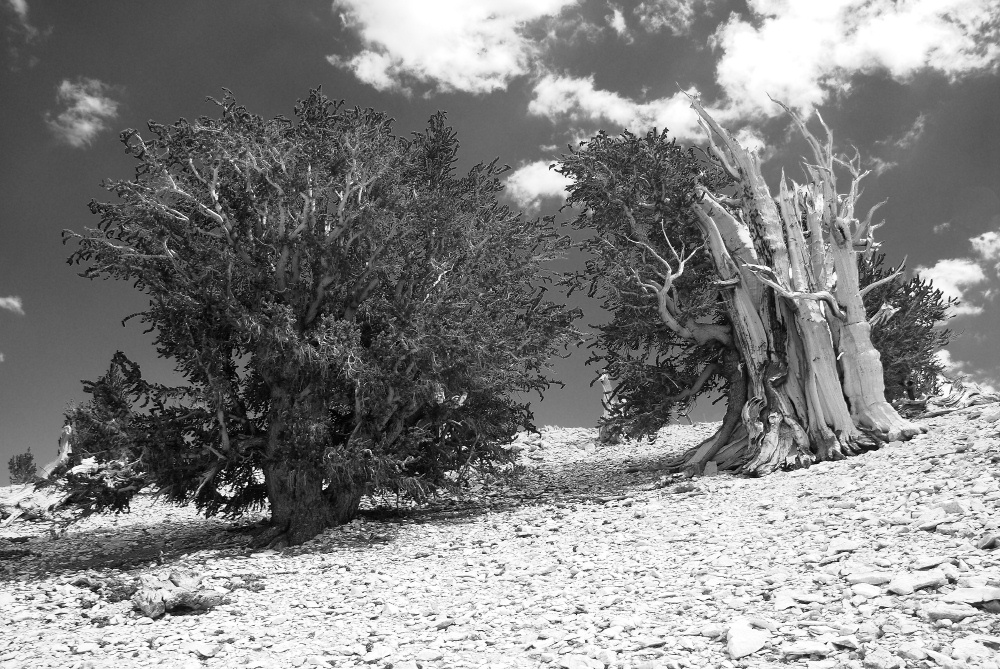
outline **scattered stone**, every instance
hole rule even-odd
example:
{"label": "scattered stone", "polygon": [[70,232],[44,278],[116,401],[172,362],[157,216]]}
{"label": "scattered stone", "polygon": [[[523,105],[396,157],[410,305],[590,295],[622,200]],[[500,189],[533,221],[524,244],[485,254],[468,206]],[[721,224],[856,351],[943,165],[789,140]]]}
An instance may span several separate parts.
{"label": "scattered stone", "polygon": [[[89,517],[56,536],[45,522],[0,527],[0,667],[64,666],[85,669],[109,666],[359,667],[409,669],[551,667],[677,669],[716,667],[759,669],[780,663],[807,669],[955,668],[1000,669],[1000,637],[993,636],[1000,610],[1000,556],[982,540],[1000,534],[1000,487],[993,475],[1000,442],[979,425],[947,417],[932,419],[930,434],[844,460],[754,480],[721,473],[680,484],[657,464],[710,435],[714,425],[669,426],[654,439],[594,447],[596,430],[542,428],[543,438],[517,439],[526,473],[514,487],[486,486],[473,474],[461,496],[443,492],[414,518],[364,519],[328,531],[301,547],[249,553],[245,546],[257,518],[240,521],[240,531],[226,532],[232,523],[138,496],[129,515]],[[231,600],[192,615],[138,616],[130,599],[156,578],[158,588],[202,591]],[[934,523],[934,532],[918,531],[917,520]],[[146,561],[129,562],[145,550]]]}
{"label": "scattered stone", "polygon": [[797,642],[783,645],[780,650],[783,655],[787,657],[819,655],[825,656],[835,651],[834,647],[829,643],[817,640],[805,640]]}
{"label": "scattered stone", "polygon": [[888,591],[894,594],[901,595],[908,595],[912,594],[917,590],[928,588],[936,588],[941,586],[947,584],[948,580],[945,574],[940,570],[933,570],[924,572],[905,572],[897,575],[890,581],[887,587]]}
{"label": "scattered stone", "polygon": [[851,591],[857,595],[869,599],[882,595],[882,590],[878,586],[865,583],[859,583],[851,586]]}
{"label": "scattered stone", "polygon": [[904,659],[896,655],[894,655],[884,648],[879,647],[865,655],[863,666],[866,669],[906,669],[906,664]]}
{"label": "scattered stone", "polygon": [[917,661],[922,660],[928,657],[926,652],[920,644],[913,642],[904,642],[898,647],[897,652],[901,658]]}
{"label": "scattered stone", "polygon": [[959,622],[965,619],[977,616],[981,613],[974,607],[964,604],[952,604],[935,602],[926,604],[923,609],[931,621],[945,620],[949,620],[953,622]]}
{"label": "scattered stone", "polygon": [[835,539],[828,545],[827,553],[832,555],[837,553],[854,552],[861,549],[863,545],[861,542],[848,539]]}
{"label": "scattered stone", "polygon": [[731,659],[739,659],[754,653],[762,648],[769,641],[771,636],[769,632],[755,629],[745,620],[737,620],[732,623],[727,632],[727,651]]}
{"label": "scattered stone", "polygon": [[858,584],[860,583],[874,585],[882,585],[888,583],[892,580],[893,575],[888,572],[858,572],[847,575],[847,580],[849,584]]}
{"label": "scattered stone", "polygon": [[952,562],[952,558],[941,556],[924,556],[913,559],[912,566],[915,570],[924,570],[933,568],[943,564]]}
{"label": "scattered stone", "polygon": [[996,587],[979,586],[973,587],[957,588],[953,591],[942,596],[942,601],[951,602],[959,602],[969,604],[976,604],[993,600],[1000,600],[1000,588]]}
{"label": "scattered stone", "polygon": [[225,595],[217,591],[199,587],[203,577],[193,572],[192,571],[172,571],[166,576],[144,575],[140,576],[141,585],[132,598],[133,604],[148,618],[155,619],[163,616],[165,612],[178,610],[203,611],[230,602]]}
{"label": "scattered stone", "polygon": [[574,654],[570,654],[562,657],[558,660],[558,666],[564,669],[604,669],[604,663],[596,659],[582,655]]}
{"label": "scattered stone", "polygon": [[996,652],[973,639],[966,637],[955,639],[952,643],[952,658],[966,661],[971,660],[996,657]]}
{"label": "scattered stone", "polygon": [[992,533],[985,533],[978,541],[977,539],[976,547],[981,550],[986,550],[1000,547],[1000,536]]}

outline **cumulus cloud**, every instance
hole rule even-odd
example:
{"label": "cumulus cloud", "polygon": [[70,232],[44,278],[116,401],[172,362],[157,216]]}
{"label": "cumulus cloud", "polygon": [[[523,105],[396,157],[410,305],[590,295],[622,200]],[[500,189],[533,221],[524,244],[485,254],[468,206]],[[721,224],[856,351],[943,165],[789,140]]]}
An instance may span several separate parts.
{"label": "cumulus cloud", "polygon": [[717,82],[723,89],[734,114],[744,118],[774,116],[781,113],[768,95],[807,113],[833,96],[848,92],[853,74],[880,71],[902,82],[925,70],[935,70],[953,79],[984,70],[996,69],[1000,55],[1000,4],[975,0],[825,0],[821,2],[789,2],[785,0],[747,0],[751,15],[748,20],[734,13],[715,33],[712,42],[721,55],[717,64]]}
{"label": "cumulus cloud", "polygon": [[536,211],[540,208],[542,200],[548,198],[561,200],[565,198],[570,180],[562,174],[550,169],[548,161],[536,161],[521,165],[506,179],[506,193],[522,208],[531,211]]}
{"label": "cumulus cloud", "polygon": [[45,119],[50,130],[57,139],[75,148],[83,148],[89,146],[98,134],[108,128],[108,123],[117,118],[119,103],[109,96],[116,89],[96,79],[86,78],[79,78],[75,81],[63,80],[57,88],[57,103],[61,110],[56,113],[47,113]]}
{"label": "cumulus cloud", "polygon": [[0,309],[7,310],[19,315],[24,315],[22,299],[18,296],[9,296],[5,297],[0,297]]}
{"label": "cumulus cloud", "polygon": [[[996,260],[1000,259],[1000,234],[996,231],[988,231],[970,239],[972,245],[975,252],[985,260]],[[1000,265],[998,265],[998,270],[1000,270]]]}
{"label": "cumulus cloud", "polygon": [[335,0],[334,4],[346,26],[354,30],[362,40],[362,51],[350,57],[334,55],[328,57],[329,63],[352,72],[357,78],[379,90],[394,90],[410,94],[414,82],[429,84],[440,92],[459,91],[482,94],[505,89],[510,79],[530,73],[539,53],[539,43],[527,36],[527,30],[534,22],[556,15],[567,5],[575,4],[575,0],[436,0],[432,2],[399,2],[395,0]]}
{"label": "cumulus cloud", "polygon": [[690,107],[690,102],[682,91],[668,97],[645,102],[638,102],[613,92],[596,88],[593,77],[577,77],[558,75],[549,73],[540,78],[535,84],[533,97],[528,107],[529,113],[556,121],[566,119],[576,122],[609,122],[638,132],[653,127],[669,129],[672,136],[682,139],[692,139],[702,136],[695,113]]}
{"label": "cumulus cloud", "polygon": [[[943,374],[947,379],[970,378],[975,382],[986,392],[997,392],[996,387],[997,381],[989,376],[984,370],[971,368],[969,364],[964,361],[955,360],[947,349],[942,349],[933,354],[936,361],[943,366]],[[943,392],[947,393],[948,389],[946,387]]]}
{"label": "cumulus cloud", "polygon": [[934,353],[934,357],[939,364],[943,367],[946,374],[953,374],[961,370],[965,365],[965,363],[961,361],[955,361],[952,357],[951,352],[946,349],[942,349]]}
{"label": "cumulus cloud", "polygon": [[964,300],[965,295],[969,288],[985,282],[987,278],[983,268],[974,260],[967,258],[940,259],[933,267],[918,266],[915,270],[920,278],[932,281],[935,288],[940,289],[946,298],[956,298],[963,301],[957,306],[950,308],[949,313],[954,316],[975,315],[983,312],[983,307],[970,304]]}

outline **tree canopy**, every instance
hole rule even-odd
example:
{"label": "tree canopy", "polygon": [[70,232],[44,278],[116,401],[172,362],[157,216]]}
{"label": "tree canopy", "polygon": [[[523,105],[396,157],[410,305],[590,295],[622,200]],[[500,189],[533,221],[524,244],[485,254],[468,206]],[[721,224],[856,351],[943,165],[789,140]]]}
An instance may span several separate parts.
{"label": "tree canopy", "polygon": [[592,233],[580,244],[589,257],[584,271],[567,278],[571,290],[586,289],[613,318],[600,327],[591,347],[600,352],[591,357],[615,381],[615,411],[609,419],[617,428],[633,436],[654,432],[678,413],[684,413],[699,396],[725,386],[725,375],[720,373],[729,336],[724,306],[718,299],[719,286],[691,208],[699,179],[721,189],[731,182],[727,175],[693,150],[681,147],[663,131],[651,130],[642,137],[627,131],[616,138],[602,132],[562,159],[558,170],[572,181],[566,205],[579,211],[571,226]]}
{"label": "tree canopy", "polygon": [[[547,360],[574,337],[575,312],[545,299],[546,262],[560,255],[568,243],[547,219],[528,219],[498,202],[504,165],[480,163],[463,176],[456,173],[458,139],[441,112],[431,118],[426,129],[407,138],[394,135],[390,117],[371,109],[347,108],[315,90],[295,107],[294,119],[265,119],[249,112],[227,92],[216,118],[149,124],[149,138],[127,129],[120,138],[137,165],[134,178],[105,183],[117,200],[89,205],[101,221],[96,228],[64,236],[78,245],[69,261],[85,266],[83,276],[128,280],[150,298],[149,308],[136,316],[155,332],[157,353],[174,361],[187,384],[170,388],[143,380],[137,366],[118,355],[106,377],[90,387],[96,401],[83,408],[90,435],[110,426],[139,465],[134,475],[178,501],[191,501],[207,512],[233,513],[268,504],[273,525],[257,542],[303,542],[328,525],[351,519],[363,494],[390,489],[417,496],[443,481],[444,471],[507,458],[502,446],[532,414],[514,395],[548,388]],[[130,410],[126,422],[112,413],[122,397]]]}

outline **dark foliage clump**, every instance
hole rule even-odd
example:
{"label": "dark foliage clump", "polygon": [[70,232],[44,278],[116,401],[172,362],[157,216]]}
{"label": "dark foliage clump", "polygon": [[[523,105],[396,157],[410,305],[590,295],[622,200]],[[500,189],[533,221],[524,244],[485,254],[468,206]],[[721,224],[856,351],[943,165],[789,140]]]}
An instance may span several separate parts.
{"label": "dark foliage clump", "polygon": [[8,466],[10,481],[11,485],[17,485],[31,483],[37,480],[36,467],[34,457],[29,448],[25,453],[15,455],[10,458],[8,462]]}
{"label": "dark foliage clump", "polygon": [[[601,325],[592,344],[595,354],[589,359],[616,381],[613,407],[605,423],[609,432],[635,436],[650,434],[688,410],[699,396],[726,390],[726,377],[721,373],[726,351],[715,341],[693,342],[664,325],[655,293],[641,284],[662,281],[663,266],[656,256],[668,259],[683,272],[673,280],[663,307],[681,324],[726,323],[715,272],[690,208],[699,182],[719,189],[729,180],[718,168],[693,150],[681,147],[663,131],[650,131],[643,137],[626,132],[616,138],[602,132],[561,159],[557,171],[571,179],[567,204],[582,212],[570,223],[574,228],[591,233],[581,244],[589,256],[585,270],[565,280],[570,290],[585,290],[612,315],[610,322]],[[634,178],[638,175],[658,174],[657,180]]]}
{"label": "dark foliage clump", "polygon": [[[901,275],[876,287],[864,296],[866,312],[870,322],[881,310],[885,317],[877,318],[872,328],[872,342],[880,354],[883,367],[887,399],[891,401],[908,397],[908,390],[916,396],[922,395],[931,396],[937,392],[941,375],[945,370],[934,354],[946,347],[953,337],[953,332],[942,325],[947,321],[949,308],[958,304],[958,299],[948,298],[928,280],[916,277],[906,280]],[[859,254],[859,271],[862,287],[873,284],[892,275],[895,270],[884,267],[885,253],[875,253],[868,256]]]}

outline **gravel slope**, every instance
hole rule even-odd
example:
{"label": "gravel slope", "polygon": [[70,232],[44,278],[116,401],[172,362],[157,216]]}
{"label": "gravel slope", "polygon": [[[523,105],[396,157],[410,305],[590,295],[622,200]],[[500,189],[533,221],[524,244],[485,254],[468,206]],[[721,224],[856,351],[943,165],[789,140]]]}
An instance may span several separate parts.
{"label": "gravel slope", "polygon": [[[871,667],[1000,667],[1000,549],[984,548],[1000,530],[1000,422],[1000,410],[993,404],[929,420],[930,434],[851,459],[758,479],[739,479],[728,475],[684,481],[650,471],[657,461],[711,433],[715,425],[671,426],[654,441],[597,447],[594,430],[553,428],[518,442],[527,471],[518,485],[504,489],[474,488],[467,497],[392,520],[358,520],[294,549],[250,553],[245,547],[250,516],[235,524],[141,498],[128,516],[88,518],[59,534],[50,523],[19,523],[0,529],[0,667],[370,667],[395,669],[473,667]],[[186,568],[205,576],[203,585],[226,593],[230,601],[209,611],[148,619],[114,595],[122,583]]]}

